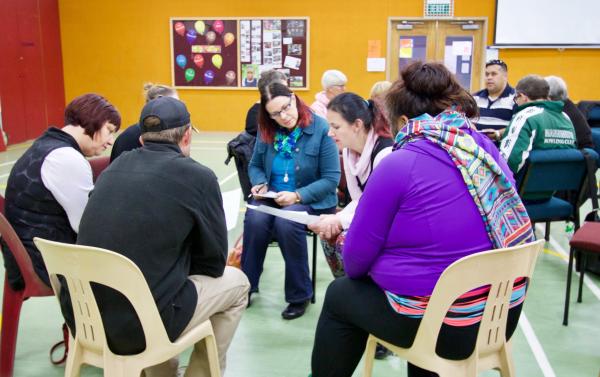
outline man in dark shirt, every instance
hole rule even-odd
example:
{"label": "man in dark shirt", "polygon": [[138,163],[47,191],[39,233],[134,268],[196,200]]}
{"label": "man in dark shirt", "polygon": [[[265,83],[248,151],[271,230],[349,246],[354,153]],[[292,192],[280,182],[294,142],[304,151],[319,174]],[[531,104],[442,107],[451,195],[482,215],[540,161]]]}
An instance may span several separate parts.
{"label": "man in dark shirt", "polygon": [[[225,354],[246,306],[249,284],[245,275],[240,270],[226,266],[227,246],[227,234],[220,190],[215,173],[189,157],[192,138],[190,116],[184,104],[173,97],[161,97],[147,103],[142,111],[139,123],[141,128],[143,147],[122,155],[111,164],[98,181],[82,217],[78,239],[79,244],[105,248],[122,254],[137,264],[147,280],[169,337],[173,341],[189,329],[210,318],[214,330],[219,354],[221,369],[225,369]],[[109,345],[112,351],[121,354],[136,354],[145,348],[137,319],[126,301],[107,288],[94,287],[102,313]],[[186,375],[205,376],[208,370],[204,342],[195,345]],[[146,376],[175,376],[177,364],[173,359],[146,370]]]}

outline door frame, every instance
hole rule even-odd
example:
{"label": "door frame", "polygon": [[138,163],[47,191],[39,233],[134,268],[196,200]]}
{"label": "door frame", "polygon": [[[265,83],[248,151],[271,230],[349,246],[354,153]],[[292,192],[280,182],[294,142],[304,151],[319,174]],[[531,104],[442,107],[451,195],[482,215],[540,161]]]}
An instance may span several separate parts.
{"label": "door frame", "polygon": [[429,22],[433,21],[440,22],[461,22],[470,21],[483,22],[483,26],[481,42],[481,50],[484,55],[482,56],[480,67],[475,67],[481,71],[482,73],[480,78],[479,87],[483,88],[485,75],[483,73],[486,61],[485,56],[488,32],[488,17],[459,17],[445,18],[407,17],[390,16],[392,17],[388,17],[387,38],[387,51],[386,74],[386,80],[390,81],[391,73],[391,69],[393,69],[392,58],[392,27],[394,22],[408,21],[409,22]]}

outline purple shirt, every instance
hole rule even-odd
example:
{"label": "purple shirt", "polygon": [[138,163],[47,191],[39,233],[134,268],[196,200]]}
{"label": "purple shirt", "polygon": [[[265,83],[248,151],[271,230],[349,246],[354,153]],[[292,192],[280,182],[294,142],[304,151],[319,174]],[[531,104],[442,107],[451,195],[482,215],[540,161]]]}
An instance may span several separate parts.
{"label": "purple shirt", "polygon": [[[359,278],[369,274],[381,289],[400,295],[430,295],[439,277],[447,266],[465,256],[494,248],[486,232],[484,223],[460,173],[445,150],[431,142],[423,139],[409,144],[385,157],[373,172],[360,201],[346,238],[343,252],[344,268],[349,278]],[[514,185],[513,175],[498,150],[488,138],[471,129],[465,129],[496,161]]]}

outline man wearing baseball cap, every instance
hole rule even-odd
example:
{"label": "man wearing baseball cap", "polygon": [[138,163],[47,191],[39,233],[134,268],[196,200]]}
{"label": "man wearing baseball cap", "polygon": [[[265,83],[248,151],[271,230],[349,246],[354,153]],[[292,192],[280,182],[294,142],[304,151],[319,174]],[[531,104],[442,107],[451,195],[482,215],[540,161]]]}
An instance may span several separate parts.
{"label": "man wearing baseball cap", "polygon": [[[184,103],[172,97],[160,97],[147,103],[142,110],[139,122],[143,147],[121,155],[104,171],[91,195],[80,224],[78,244],[106,248],[128,257],[140,268],[149,285],[169,337],[173,341],[195,325],[210,319],[213,327],[219,353],[221,371],[225,369],[225,355],[247,303],[248,280],[240,270],[226,266],[227,246],[227,234],[220,190],[215,173],[189,157],[192,136],[190,116]],[[95,292],[102,313],[109,344],[112,351],[119,354],[137,354],[145,348],[144,339],[136,316],[125,299],[105,287],[96,287]],[[205,345],[201,342],[195,345],[185,376],[209,376]],[[177,360],[170,360],[145,370],[146,376],[176,376]]]}

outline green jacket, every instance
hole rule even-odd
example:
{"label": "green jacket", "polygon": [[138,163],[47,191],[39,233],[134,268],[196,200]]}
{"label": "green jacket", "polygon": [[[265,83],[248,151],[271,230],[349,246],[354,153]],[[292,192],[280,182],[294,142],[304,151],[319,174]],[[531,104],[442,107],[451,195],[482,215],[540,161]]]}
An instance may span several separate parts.
{"label": "green jacket", "polygon": [[501,154],[506,159],[511,170],[516,174],[524,165],[532,149],[559,149],[576,148],[576,140],[575,131],[572,123],[566,114],[562,112],[564,105],[562,101],[534,101],[519,106],[503,136],[500,147]]}

